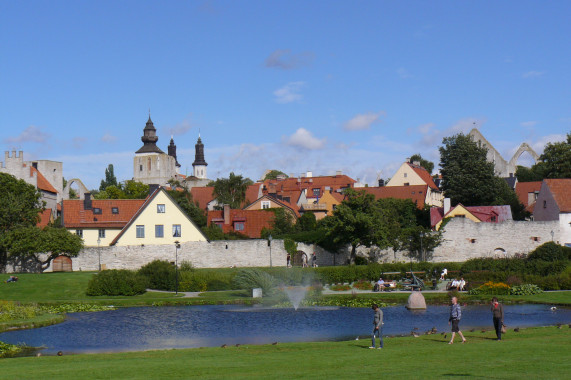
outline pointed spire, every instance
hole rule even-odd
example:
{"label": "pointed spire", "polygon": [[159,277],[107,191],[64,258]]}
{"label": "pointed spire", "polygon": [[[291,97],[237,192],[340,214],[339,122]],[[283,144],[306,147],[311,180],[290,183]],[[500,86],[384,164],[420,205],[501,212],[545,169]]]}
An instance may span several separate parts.
{"label": "pointed spire", "polygon": [[165,153],[159,149],[156,145],[158,138],[156,135],[156,130],[150,116],[150,108],[149,111],[149,117],[144,129],[143,130],[143,135],[140,140],[145,144],[135,153]]}

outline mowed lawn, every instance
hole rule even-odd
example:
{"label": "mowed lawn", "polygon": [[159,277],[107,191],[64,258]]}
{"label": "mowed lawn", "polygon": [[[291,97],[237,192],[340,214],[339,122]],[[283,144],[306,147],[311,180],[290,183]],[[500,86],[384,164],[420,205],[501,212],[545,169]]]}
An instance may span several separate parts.
{"label": "mowed lawn", "polygon": [[502,342],[494,341],[492,332],[467,332],[467,344],[456,343],[448,346],[447,339],[442,334],[426,335],[420,337],[386,338],[384,350],[367,349],[370,343],[368,339],[343,342],[300,343],[252,346],[226,347],[105,354],[50,356],[0,359],[0,378],[13,379],[167,379],[200,378],[206,379],[264,378],[304,379],[308,378],[331,379],[371,379],[375,378],[408,379],[462,378],[481,379],[568,379],[571,372],[571,329],[566,325],[560,329],[556,327],[531,328],[517,332],[509,331]]}

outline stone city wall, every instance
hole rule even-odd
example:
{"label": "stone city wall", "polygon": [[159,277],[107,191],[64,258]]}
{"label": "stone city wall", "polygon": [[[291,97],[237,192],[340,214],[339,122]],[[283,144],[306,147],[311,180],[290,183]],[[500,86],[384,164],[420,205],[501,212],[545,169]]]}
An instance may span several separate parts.
{"label": "stone city wall", "polygon": [[[174,245],[156,245],[90,248],[83,249],[78,257],[72,258],[74,271],[98,270],[99,258],[104,269],[136,269],[156,259],[178,262],[189,261],[195,268],[245,267],[270,266],[270,248],[266,240],[256,240],[241,240],[183,243],[176,254]],[[528,253],[540,245],[552,239],[551,230],[555,241],[559,240],[559,221],[541,222],[521,222],[509,221],[497,224],[491,223],[475,223],[464,218],[454,218],[444,226],[443,243],[428,255],[430,261],[438,262],[461,261],[476,257],[508,257],[518,253]],[[350,252],[349,248],[342,250],[335,255],[317,246],[299,243],[297,249],[307,253],[310,266],[312,252],[316,252],[318,266],[342,265],[346,263]],[[357,251],[358,255],[371,258],[379,262],[401,262],[409,260],[406,251],[380,250],[376,248],[359,247]],[[272,266],[282,267],[286,265],[286,253],[282,240],[273,240],[271,247]]]}

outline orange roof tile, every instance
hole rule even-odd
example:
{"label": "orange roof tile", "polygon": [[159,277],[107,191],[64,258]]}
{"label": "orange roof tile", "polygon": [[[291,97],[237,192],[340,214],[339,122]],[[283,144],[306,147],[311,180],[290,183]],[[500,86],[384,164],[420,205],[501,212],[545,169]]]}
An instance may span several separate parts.
{"label": "orange roof tile", "polygon": [[[142,206],[145,202],[145,199],[122,199],[102,200],[92,199],[92,207],[89,211],[84,209],[84,200],[63,200],[63,206],[62,215],[64,227],[69,228],[122,228],[126,225]],[[93,214],[96,208],[101,209],[101,214]],[[113,215],[112,208],[118,208],[118,213]]]}
{"label": "orange roof tile", "polygon": [[30,166],[30,174],[31,178],[36,172],[37,176],[37,188],[43,191],[51,192],[52,193],[57,194],[58,192],[50,183],[37,169],[32,166],[31,168]]}
{"label": "orange roof tile", "polygon": [[405,199],[409,199],[416,204],[419,209],[424,209],[428,186],[426,185],[413,185],[411,186],[367,187],[355,189],[359,191],[363,189],[366,193],[375,195],[375,199],[388,198]]}
{"label": "orange roof tile", "polygon": [[[222,229],[224,233],[235,232],[239,232],[251,238],[257,239],[261,237],[261,232],[263,228],[271,228],[274,217],[274,213],[266,210],[244,210],[230,209],[230,224],[222,224]],[[216,210],[214,211],[209,211],[207,219],[208,226],[214,221],[218,221],[223,220],[224,215],[222,210]],[[234,226],[235,221],[236,222],[244,223],[244,229],[240,231],[235,231]]]}
{"label": "orange roof tile", "polygon": [[198,203],[199,208],[203,210],[207,210],[208,203],[215,199],[215,196],[213,195],[214,187],[192,187],[190,191],[192,195],[193,201],[194,203]]}
{"label": "orange roof tile", "polygon": [[540,192],[542,181],[535,181],[533,182],[517,182],[515,190],[517,196],[520,202],[525,206],[530,206],[528,196],[529,192],[530,193]]}
{"label": "orange roof tile", "polygon": [[564,179],[543,179],[549,188],[559,208],[559,211],[564,213],[571,212],[571,178]]}
{"label": "orange roof tile", "polygon": [[420,166],[409,163],[408,164],[423,181],[434,190],[439,190],[438,186],[436,186],[432,177],[428,171],[424,168]]}
{"label": "orange roof tile", "polygon": [[353,187],[356,181],[345,175],[337,175],[333,176],[300,177],[293,177],[280,180],[277,179],[273,180],[267,180],[263,181],[263,189],[264,195],[270,191],[270,186],[274,188],[276,193],[292,191],[300,191],[304,189],[310,189],[319,188],[322,194],[326,187],[330,187],[333,191],[343,188],[349,188]]}

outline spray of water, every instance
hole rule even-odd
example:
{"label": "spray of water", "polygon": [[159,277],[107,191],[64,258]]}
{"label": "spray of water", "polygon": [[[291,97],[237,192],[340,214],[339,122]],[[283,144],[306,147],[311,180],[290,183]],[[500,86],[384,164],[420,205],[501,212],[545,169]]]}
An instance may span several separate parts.
{"label": "spray of water", "polygon": [[285,287],[284,290],[288,297],[295,310],[296,310],[300,307],[299,306],[305,297],[307,292],[309,288],[308,287],[300,286],[292,286],[288,287]]}

